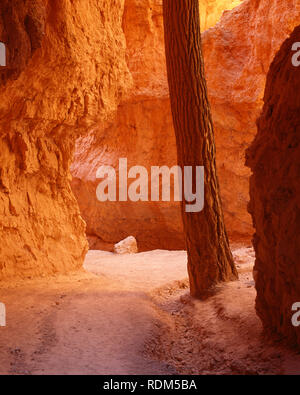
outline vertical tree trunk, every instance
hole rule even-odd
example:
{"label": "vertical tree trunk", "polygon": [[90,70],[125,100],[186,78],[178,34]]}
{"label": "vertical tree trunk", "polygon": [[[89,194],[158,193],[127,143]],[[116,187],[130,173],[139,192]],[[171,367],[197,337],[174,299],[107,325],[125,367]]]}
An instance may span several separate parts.
{"label": "vertical tree trunk", "polygon": [[[168,76],[172,111],[177,144],[179,166],[205,166],[205,203],[204,210],[199,213],[186,213],[184,200],[182,207],[183,219],[187,245],[188,257],[188,267],[191,291],[192,296],[201,298],[205,296],[212,287],[219,282],[237,279],[237,273],[234,265],[224,224],[223,215],[216,172],[216,159],[214,137],[211,114],[207,94],[202,53],[199,8],[199,0],[164,0],[164,16],[166,53]],[[193,190],[195,190],[195,177],[193,177]]]}

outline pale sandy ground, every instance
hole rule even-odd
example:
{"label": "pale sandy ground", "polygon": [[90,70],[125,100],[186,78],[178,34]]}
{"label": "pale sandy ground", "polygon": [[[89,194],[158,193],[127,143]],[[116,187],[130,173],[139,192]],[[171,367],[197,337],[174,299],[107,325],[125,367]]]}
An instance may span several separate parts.
{"label": "pale sandy ground", "polygon": [[251,272],[254,258],[253,249],[236,247],[233,252],[241,274],[241,281],[220,286],[215,296],[204,302],[190,300],[187,287],[186,252],[156,251],[134,255],[119,256],[107,252],[89,251],[85,265],[86,271],[70,275],[0,285],[0,301],[7,305],[7,327],[0,329],[0,374],[191,374],[232,374],[300,373],[300,356],[279,346],[268,344],[268,340],[261,338],[261,326],[254,310],[255,291]]}

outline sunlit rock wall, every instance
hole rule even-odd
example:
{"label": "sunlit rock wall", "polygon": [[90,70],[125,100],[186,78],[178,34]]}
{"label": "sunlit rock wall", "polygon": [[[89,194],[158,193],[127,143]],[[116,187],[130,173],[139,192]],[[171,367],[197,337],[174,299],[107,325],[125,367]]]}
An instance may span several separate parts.
{"label": "sunlit rock wall", "polygon": [[123,0],[79,0],[75,2],[70,0],[27,0],[2,0],[0,4],[0,40],[6,44],[8,67],[0,69],[0,236],[0,278],[20,275],[26,277],[50,273],[63,272],[81,267],[87,248],[84,222],[81,218],[77,202],[70,187],[70,168],[76,138],[86,133],[97,124],[107,122],[116,109],[123,95],[132,82],[125,59],[125,40],[122,28]]}

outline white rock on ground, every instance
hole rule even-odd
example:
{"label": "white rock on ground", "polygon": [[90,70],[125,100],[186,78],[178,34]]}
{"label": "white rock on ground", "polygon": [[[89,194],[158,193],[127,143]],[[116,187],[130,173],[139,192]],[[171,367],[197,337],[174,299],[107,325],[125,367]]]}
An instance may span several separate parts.
{"label": "white rock on ground", "polygon": [[114,245],[114,252],[118,254],[134,254],[138,253],[138,248],[136,239],[132,236],[130,236],[125,239]]}

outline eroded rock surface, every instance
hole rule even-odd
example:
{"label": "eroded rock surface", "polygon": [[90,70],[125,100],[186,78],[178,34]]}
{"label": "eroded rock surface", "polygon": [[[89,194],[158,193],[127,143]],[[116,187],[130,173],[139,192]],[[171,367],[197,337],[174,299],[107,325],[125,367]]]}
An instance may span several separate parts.
{"label": "eroded rock surface", "polygon": [[[114,118],[106,128],[101,128],[78,141],[72,172],[74,178],[72,186],[87,224],[87,232],[91,247],[111,249],[111,245],[130,234],[136,236],[141,250],[160,248],[180,249],[185,248],[179,204],[175,202],[118,202],[99,203],[96,198],[96,171],[100,165],[111,165],[117,169],[119,158],[128,157],[128,166],[143,165],[150,171],[151,166],[174,166],[177,162],[176,147],[169,103],[163,36],[162,0],[126,0],[122,25],[126,38],[126,58],[134,83],[128,98],[121,103]],[[250,241],[253,231],[251,218],[247,211],[247,204],[249,200],[249,181],[250,171],[244,165],[245,157],[244,153],[256,134],[256,120],[261,110],[267,70],[276,52],[300,19],[297,0],[263,0],[259,1],[247,0],[231,11],[226,11],[218,24],[203,33],[203,43],[207,80],[214,121],[217,152],[217,164],[227,230],[232,241]],[[209,15],[207,25],[203,16],[204,27],[209,27],[220,18],[221,3],[224,8],[232,7],[236,2],[207,2],[201,2],[202,15]]]}
{"label": "eroded rock surface", "polygon": [[285,338],[292,344],[297,343],[300,347],[300,333],[299,328],[293,326],[291,321],[293,313],[292,308],[293,304],[300,301],[300,266],[299,262],[300,250],[300,208],[299,201],[300,191],[299,180],[300,158],[300,125],[299,121],[300,105],[300,67],[292,66],[292,47],[294,43],[300,41],[300,25],[295,30],[289,39],[285,41],[272,63],[268,76],[264,100],[264,108],[258,123],[258,133],[248,152],[248,164],[253,172],[250,192],[251,198],[250,211],[253,217],[256,233],[254,238],[256,254],[255,270],[256,274],[257,301],[256,307],[266,329],[276,332]]}
{"label": "eroded rock surface", "polygon": [[251,219],[247,212],[247,204],[249,200],[249,181],[250,171],[244,166],[245,158],[245,151],[257,133],[256,122],[263,105],[263,97],[267,74],[270,65],[275,55],[282,43],[299,23],[300,19],[300,8],[297,0],[286,1],[282,0],[246,0],[240,6],[229,12],[225,13],[219,24],[205,32],[203,36],[204,55],[206,63],[206,73],[215,129],[215,135],[217,151],[217,161],[225,218],[227,229],[232,240],[243,239],[253,233]]}
{"label": "eroded rock surface", "polygon": [[184,243],[180,210],[178,202],[97,202],[96,195],[97,180],[95,175],[100,165],[109,165],[118,170],[119,158],[128,158],[128,168],[137,165],[145,166],[150,175],[152,166],[166,165],[171,167],[177,163],[176,146],[169,101],[163,38],[163,26],[162,1],[144,0],[126,0],[122,24],[126,40],[126,60],[133,79],[133,87],[127,99],[121,103],[112,122],[104,129],[99,127],[96,133],[92,130],[89,135],[78,140],[72,170],[73,179],[72,187],[78,200],[81,212],[87,224],[87,233],[91,248],[111,249],[111,243],[115,243],[131,234],[137,239],[140,251],[162,248],[169,249],[184,249]]}
{"label": "eroded rock surface", "polygon": [[0,276],[30,276],[74,269],[81,267],[87,248],[84,222],[81,218],[77,202],[71,190],[69,169],[76,139],[97,124],[106,122],[115,110],[124,93],[130,85],[131,79],[125,60],[125,41],[123,31],[121,27],[124,1],[90,0],[87,5],[86,0],[20,1],[5,1],[0,3],[0,41],[6,42],[8,57],[8,67],[0,70],[1,79],[0,129]]}

